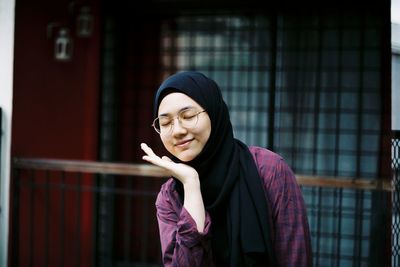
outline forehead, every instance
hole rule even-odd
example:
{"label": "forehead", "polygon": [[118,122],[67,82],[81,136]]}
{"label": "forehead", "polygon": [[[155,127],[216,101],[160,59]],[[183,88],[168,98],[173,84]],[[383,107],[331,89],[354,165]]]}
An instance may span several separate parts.
{"label": "forehead", "polygon": [[158,111],[158,115],[163,114],[174,114],[185,108],[190,107],[201,109],[201,106],[195,101],[191,98],[185,94],[177,92],[173,92],[165,96],[160,103]]}

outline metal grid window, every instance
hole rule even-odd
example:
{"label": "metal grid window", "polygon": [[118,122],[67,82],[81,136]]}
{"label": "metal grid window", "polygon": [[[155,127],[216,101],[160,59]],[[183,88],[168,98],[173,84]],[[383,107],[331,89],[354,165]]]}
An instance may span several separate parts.
{"label": "metal grid window", "polygon": [[400,188],[400,109],[399,105],[400,95],[400,48],[399,44],[400,40],[400,24],[392,23],[392,128],[393,132],[392,147],[392,158],[393,182],[395,189],[392,196],[393,205],[392,212],[392,266],[400,266]]}
{"label": "metal grid window", "polygon": [[392,142],[392,159],[393,179],[393,183],[395,187],[395,191],[393,192],[392,199],[393,203],[392,214],[392,266],[399,266],[400,264],[400,203],[400,131],[396,130],[393,137]]}
{"label": "metal grid window", "polygon": [[280,18],[278,28],[278,52],[277,69],[275,130],[276,136],[274,147],[285,156],[295,170],[300,173],[356,177],[377,177],[377,168],[380,132],[380,74],[379,40],[379,31],[371,31],[380,25],[361,17],[344,18],[334,17],[300,19],[290,18]]}
{"label": "metal grid window", "polygon": [[251,19],[229,16],[225,17],[209,16],[201,16],[199,17],[180,17],[176,21],[165,23],[162,32],[163,48],[162,53],[164,73],[167,76],[178,70],[195,69],[213,77],[221,87],[223,95],[229,104],[231,119],[234,124],[235,135],[240,139],[266,146],[268,141],[268,115],[269,91],[264,89],[269,88],[270,48],[270,21],[262,16]]}

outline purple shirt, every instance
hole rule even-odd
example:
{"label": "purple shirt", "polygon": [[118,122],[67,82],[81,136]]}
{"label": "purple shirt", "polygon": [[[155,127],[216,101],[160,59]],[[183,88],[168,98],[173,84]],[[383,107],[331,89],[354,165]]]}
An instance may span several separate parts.
{"label": "purple shirt", "polygon": [[[301,190],[292,171],[280,156],[264,148],[254,146],[249,148],[255,160],[264,188],[266,197],[270,212],[273,230],[271,228],[274,248],[279,266],[311,266],[311,250],[309,229],[304,202]],[[174,182],[172,178],[163,184],[156,200],[157,216],[159,227],[162,252],[162,259],[164,266],[214,266],[212,258],[210,239],[212,220],[206,210],[205,228],[203,234],[197,231],[196,223],[180,201],[179,196],[174,187]]]}

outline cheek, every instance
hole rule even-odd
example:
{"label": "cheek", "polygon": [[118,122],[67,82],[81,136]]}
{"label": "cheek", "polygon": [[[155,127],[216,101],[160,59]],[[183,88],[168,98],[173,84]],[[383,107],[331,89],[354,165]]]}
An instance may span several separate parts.
{"label": "cheek", "polygon": [[161,137],[161,142],[162,140],[163,145],[166,149],[168,151],[171,153],[171,150],[172,146],[168,138],[165,138]]}
{"label": "cheek", "polygon": [[211,134],[211,123],[212,122],[208,121],[207,122],[202,133],[202,137],[204,144],[205,146],[205,144],[208,140]]}
{"label": "cheek", "polygon": [[204,146],[207,142],[210,136],[210,131],[205,131],[201,133],[200,136],[201,142],[203,145]]}

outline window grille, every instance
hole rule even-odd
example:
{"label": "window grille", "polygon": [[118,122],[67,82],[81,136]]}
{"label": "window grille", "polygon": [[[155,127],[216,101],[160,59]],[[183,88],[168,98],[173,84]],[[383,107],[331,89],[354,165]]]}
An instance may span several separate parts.
{"label": "window grille", "polygon": [[392,266],[399,266],[400,264],[400,203],[400,131],[395,129],[392,141],[392,160],[393,178],[393,182],[395,189],[392,196]]}

